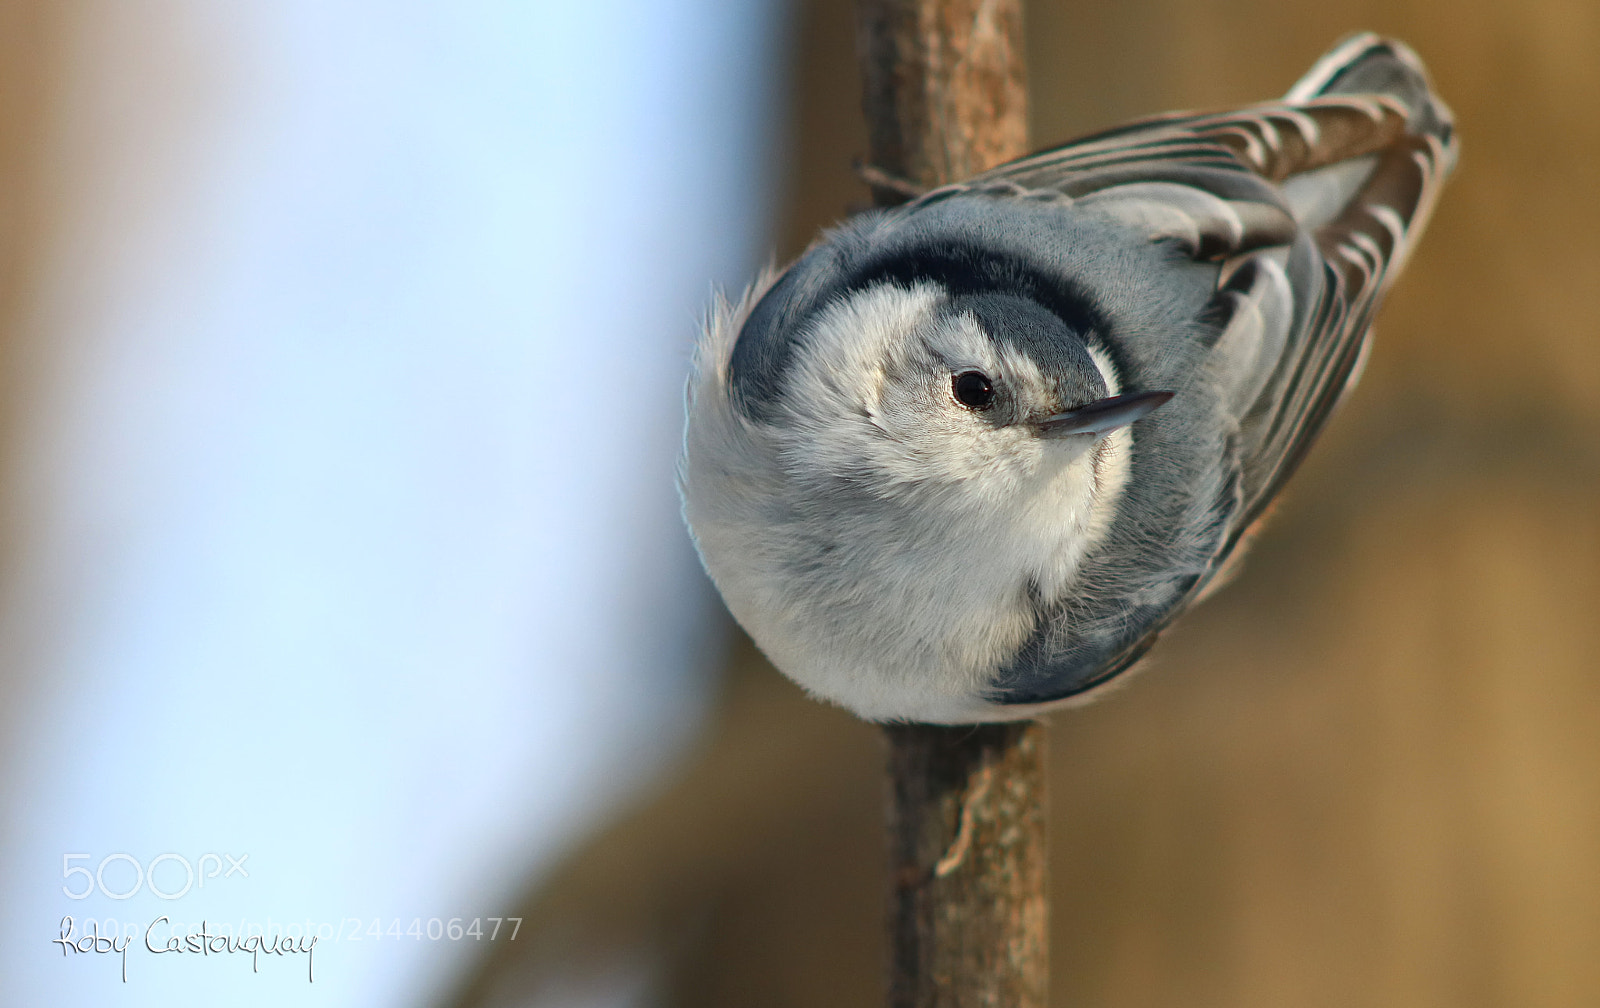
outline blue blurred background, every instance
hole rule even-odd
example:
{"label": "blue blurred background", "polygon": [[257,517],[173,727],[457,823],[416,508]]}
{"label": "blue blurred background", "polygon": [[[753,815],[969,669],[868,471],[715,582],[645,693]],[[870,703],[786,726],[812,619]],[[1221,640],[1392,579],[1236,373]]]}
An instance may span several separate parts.
{"label": "blue blurred background", "polygon": [[[489,938],[378,938],[369,929],[509,916],[515,883],[539,870],[609,806],[651,780],[697,728],[725,633],[679,523],[671,476],[688,348],[712,283],[739,284],[767,253],[779,19],[772,4],[244,2],[11,4],[11,45],[34,102],[9,108],[6,464],[4,870],[0,920],[0,1004],[409,1005],[438,996]],[[312,985],[299,958],[148,954],[143,928],[158,917],[197,924],[321,929]],[[53,943],[67,914],[77,927],[137,924],[123,984],[121,954],[79,953]]]}

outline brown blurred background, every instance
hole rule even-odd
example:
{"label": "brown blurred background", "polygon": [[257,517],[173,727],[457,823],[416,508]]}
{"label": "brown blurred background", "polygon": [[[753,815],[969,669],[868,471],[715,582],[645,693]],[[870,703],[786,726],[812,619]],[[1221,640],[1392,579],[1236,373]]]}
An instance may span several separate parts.
{"label": "brown blurred background", "polygon": [[[29,502],[17,482],[22,439],[20,429],[27,413],[38,405],[34,391],[44,378],[48,353],[34,341],[31,292],[37,283],[52,235],[50,224],[70,217],[70,208],[62,206],[46,173],[43,138],[48,126],[52,93],[62,85],[63,37],[72,12],[67,6],[51,7],[32,0],[0,0],[0,565],[13,568],[27,548],[20,531],[19,513]],[[21,644],[12,642],[11,662],[0,663],[0,738],[15,731],[14,715],[26,707],[26,699],[35,687],[22,676]]]}
{"label": "brown blurred background", "polygon": [[[1051,719],[1053,991],[1056,1004],[1108,1006],[1574,1006],[1600,1003],[1600,411],[1600,5],[1564,0],[1503,4],[1197,2],[1193,0],[1035,2],[1027,9],[1034,140],[1040,146],[1144,113],[1247,102],[1280,94],[1337,37],[1365,27],[1407,39],[1422,55],[1459,120],[1464,156],[1422,247],[1382,312],[1367,374],[1297,478],[1238,579],[1165,638],[1145,672],[1104,703]],[[689,1006],[864,1006],[881,1004],[881,747],[876,728],[805,699],[744,643],[733,649],[721,712],[703,744],[658,792],[582,843],[556,872],[528,885],[522,934],[465,983],[460,1006],[582,1003],[642,972],[668,1003]],[[821,227],[868,198],[849,167],[863,151],[849,2],[796,0],[787,189],[776,255],[786,261]],[[17,333],[16,305],[51,188],[27,155],[38,127],[30,90],[48,77],[58,17],[35,3],[0,3],[0,127],[9,137],[0,166],[0,331]],[[28,357],[7,337],[1,414],[7,443],[30,377]]]}

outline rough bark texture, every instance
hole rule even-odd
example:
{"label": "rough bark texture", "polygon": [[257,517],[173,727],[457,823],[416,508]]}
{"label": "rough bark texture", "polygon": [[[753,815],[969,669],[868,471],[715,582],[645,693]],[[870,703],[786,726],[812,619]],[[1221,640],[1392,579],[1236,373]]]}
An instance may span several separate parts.
{"label": "rough bark texture", "polygon": [[[1027,152],[1026,91],[1019,0],[858,0],[858,50],[861,60],[870,160],[874,166],[925,189],[955,181]],[[904,195],[876,185],[873,190],[881,203],[898,203]]]}
{"label": "rough bark texture", "polygon": [[890,1005],[894,1008],[1044,1008],[1048,999],[1045,827],[1045,788],[1041,760],[1046,731],[1038,722],[970,727],[899,725],[885,728],[890,747]]}
{"label": "rough bark texture", "polygon": [[[1043,1008],[1047,1001],[1047,919],[1042,725],[1028,724],[971,727],[900,725],[886,728],[890,752],[890,892],[889,896],[890,1004],[896,1008]],[[858,0],[858,47],[862,68],[870,163],[865,174],[880,205],[902,202],[908,189],[925,189],[955,181],[1027,152],[1026,91],[1022,49],[1020,0]]]}

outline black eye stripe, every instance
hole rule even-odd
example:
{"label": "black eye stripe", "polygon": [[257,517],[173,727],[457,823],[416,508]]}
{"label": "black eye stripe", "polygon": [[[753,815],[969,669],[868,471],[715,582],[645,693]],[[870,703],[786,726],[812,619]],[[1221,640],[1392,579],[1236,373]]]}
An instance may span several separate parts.
{"label": "black eye stripe", "polygon": [[952,393],[957,402],[971,410],[984,410],[991,406],[995,398],[995,392],[991,381],[986,375],[976,371],[965,371],[953,376],[951,381]]}

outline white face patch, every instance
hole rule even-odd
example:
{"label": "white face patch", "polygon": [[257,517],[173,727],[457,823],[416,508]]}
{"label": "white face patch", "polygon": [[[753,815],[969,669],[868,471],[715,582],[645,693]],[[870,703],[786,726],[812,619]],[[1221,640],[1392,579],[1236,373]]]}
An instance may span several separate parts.
{"label": "white face patch", "polygon": [[[798,469],[850,476],[884,499],[906,492],[921,494],[925,504],[975,505],[996,494],[1022,493],[1044,469],[1086,449],[1081,441],[1045,444],[1022,419],[1054,411],[1047,378],[1027,354],[989,337],[971,317],[940,312],[946,300],[939,287],[926,282],[910,289],[887,285],[871,288],[821,312],[793,366],[783,401],[785,438]],[[967,371],[979,372],[992,382],[998,393],[989,409],[974,409],[957,402],[952,391],[953,377]],[[985,494],[970,493],[980,481],[988,487]]]}
{"label": "white face patch", "polygon": [[1121,394],[1122,389],[1119,375],[1114,363],[1104,349],[1091,344],[1087,348],[1089,354],[1099,371],[1108,389],[1108,396],[1116,396]]}

